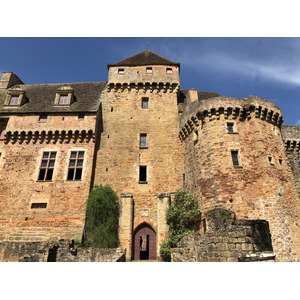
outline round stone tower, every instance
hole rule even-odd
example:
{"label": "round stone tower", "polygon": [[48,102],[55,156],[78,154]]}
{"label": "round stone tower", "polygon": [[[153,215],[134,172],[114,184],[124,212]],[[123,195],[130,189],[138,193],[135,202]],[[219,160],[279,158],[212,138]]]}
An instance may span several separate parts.
{"label": "round stone tower", "polygon": [[294,185],[291,170],[287,162],[280,128],[283,121],[282,113],[278,107],[269,101],[258,97],[250,96],[246,99],[238,98],[216,97],[200,101],[194,97],[190,97],[191,101],[182,115],[180,121],[180,137],[184,145],[184,153],[187,191],[197,197],[204,213],[210,209],[217,207],[224,207],[235,211],[238,219],[261,219],[268,220],[272,237],[273,248],[278,261],[294,261],[300,259],[300,249],[297,245],[300,239],[299,227],[297,221],[300,215],[298,194]]}

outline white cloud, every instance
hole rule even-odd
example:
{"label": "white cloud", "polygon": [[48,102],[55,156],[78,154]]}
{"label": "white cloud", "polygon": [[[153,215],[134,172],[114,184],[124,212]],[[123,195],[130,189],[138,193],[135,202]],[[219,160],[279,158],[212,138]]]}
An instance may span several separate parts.
{"label": "white cloud", "polygon": [[264,82],[279,83],[285,84],[291,87],[300,87],[300,62],[299,58],[300,46],[300,39],[295,38],[287,39],[272,39],[266,38],[262,39],[192,39],[187,42],[179,39],[171,40],[169,44],[164,44],[160,47],[167,58],[171,59],[177,57],[180,61],[181,65],[189,66],[196,70],[213,70],[218,74],[227,76],[232,75],[242,76],[251,80],[259,80]]}

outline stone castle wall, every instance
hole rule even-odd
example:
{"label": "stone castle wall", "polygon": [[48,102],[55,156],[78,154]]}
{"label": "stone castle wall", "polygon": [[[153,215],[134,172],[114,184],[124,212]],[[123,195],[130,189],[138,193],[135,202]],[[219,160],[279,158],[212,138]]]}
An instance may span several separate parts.
{"label": "stone castle wall", "polygon": [[236,220],[236,216],[234,212],[223,208],[214,208],[206,213],[207,227],[207,232],[201,234],[195,233],[187,234],[180,242],[178,247],[171,249],[171,253],[172,261],[178,262],[182,261],[189,262],[227,262],[250,261],[275,261],[275,254],[273,250],[270,231],[269,230],[268,222],[264,220]]}
{"label": "stone castle wall", "polygon": [[[49,116],[46,122],[39,122],[37,115],[27,116],[9,116],[5,139],[0,141],[0,150],[1,154],[0,163],[1,168],[0,179],[0,241],[42,241],[62,239],[81,239],[85,220],[85,202],[89,193],[93,162],[94,144],[93,137],[95,125],[95,116],[85,116],[84,120],[78,120],[77,115],[70,116],[56,115]],[[71,151],[84,151],[83,171],[81,180],[71,181],[67,180],[67,176]],[[56,156],[53,176],[51,181],[37,181],[44,151],[56,151]],[[33,203],[45,203],[47,208],[32,208]],[[87,133],[92,130],[91,136],[81,134],[83,129]]]}
{"label": "stone castle wall", "polygon": [[[246,99],[225,98],[219,97],[206,100],[193,102],[187,112],[182,115],[180,126],[180,135],[184,143],[184,148],[186,175],[186,183],[188,192],[196,196],[204,212],[215,207],[224,206],[235,211],[238,219],[250,219],[267,220],[270,225],[274,247],[278,260],[293,260],[300,259],[299,236],[299,229],[298,220],[300,215],[299,200],[293,181],[292,173],[285,156],[284,147],[280,131],[282,120],[281,111],[273,104],[266,100],[251,96]],[[233,166],[231,151],[238,151],[239,166]],[[233,123],[234,132],[228,134],[227,123]]]}
{"label": "stone castle wall", "polygon": [[281,131],[282,131],[282,135],[285,145],[286,157],[287,155],[288,162],[292,170],[293,174],[294,181],[298,191],[299,197],[300,199],[300,126],[284,125],[283,124]]}
{"label": "stone castle wall", "polygon": [[3,262],[121,262],[125,261],[125,249],[119,248],[102,249],[94,248],[85,248],[74,245],[74,241],[70,240],[61,240],[54,242],[0,242],[0,261]]}

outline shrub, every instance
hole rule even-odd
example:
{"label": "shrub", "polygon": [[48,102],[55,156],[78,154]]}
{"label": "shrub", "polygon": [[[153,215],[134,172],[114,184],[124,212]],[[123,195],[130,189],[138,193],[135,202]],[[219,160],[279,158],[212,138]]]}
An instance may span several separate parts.
{"label": "shrub", "polygon": [[197,224],[200,219],[201,213],[200,209],[198,207],[197,201],[194,196],[187,194],[183,189],[176,191],[173,203],[170,206],[167,212],[166,219],[167,217],[167,223],[169,226],[169,231],[168,236],[162,243],[160,249],[160,254],[161,258],[165,261],[171,261],[171,249],[177,246],[183,236],[197,228]]}
{"label": "shrub", "polygon": [[97,187],[90,192],[87,202],[86,209],[86,219],[84,237],[84,246],[88,246],[100,248],[114,248],[119,246],[118,230],[119,208],[119,204],[118,197],[114,191],[108,185],[104,186],[100,185],[102,186]]}

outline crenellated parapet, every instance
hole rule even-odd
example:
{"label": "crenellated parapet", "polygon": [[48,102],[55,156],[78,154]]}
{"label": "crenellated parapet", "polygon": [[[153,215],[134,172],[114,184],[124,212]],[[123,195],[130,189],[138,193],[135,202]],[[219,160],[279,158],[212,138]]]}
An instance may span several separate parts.
{"label": "crenellated parapet", "polygon": [[15,144],[16,143],[27,143],[25,144],[34,143],[40,143],[40,144],[44,143],[48,144],[50,143],[54,144],[59,143],[86,143],[95,141],[95,133],[92,129],[87,131],[85,130],[78,131],[80,130],[71,131],[73,130],[65,131],[66,130],[58,131],[60,130],[52,131],[48,131],[42,130],[44,131],[6,131],[4,139],[4,143],[8,144],[9,143]]}
{"label": "crenellated parapet", "polygon": [[295,151],[299,152],[300,150],[300,142],[299,138],[298,140],[293,139],[295,140],[284,140],[285,148],[286,151]]}
{"label": "crenellated parapet", "polygon": [[252,96],[247,97],[249,98],[233,98],[217,97],[191,103],[186,112],[181,116],[179,129],[180,127],[179,136],[182,141],[192,132],[201,128],[206,122],[210,122],[214,120],[220,120],[221,116],[226,120],[237,120],[241,121],[252,118],[258,118],[274,125],[280,128],[283,122],[283,117],[280,109],[275,105],[269,101],[264,99]]}
{"label": "crenellated parapet", "polygon": [[151,94],[153,92],[160,93],[158,92],[169,93],[173,93],[173,92],[177,93],[179,90],[179,83],[177,82],[124,82],[108,82],[107,85],[107,91],[110,92],[119,92],[117,91],[124,92],[122,91],[134,92],[138,93],[140,91],[147,92],[148,90]]}

